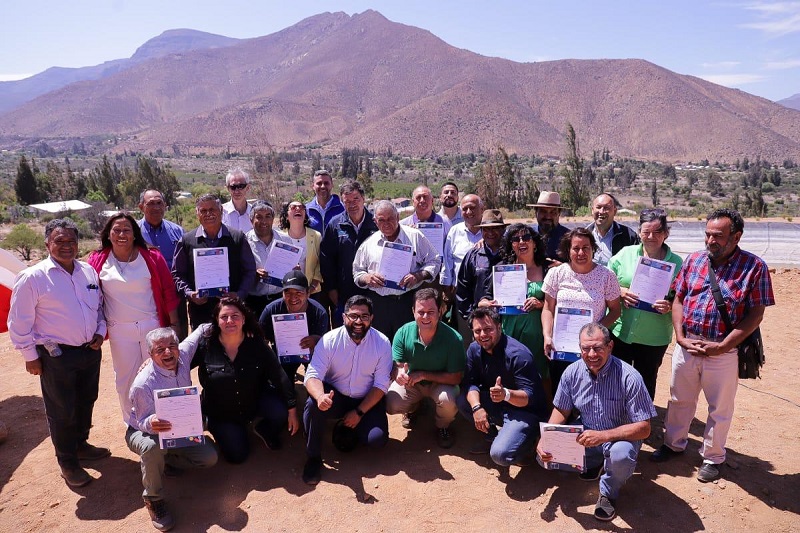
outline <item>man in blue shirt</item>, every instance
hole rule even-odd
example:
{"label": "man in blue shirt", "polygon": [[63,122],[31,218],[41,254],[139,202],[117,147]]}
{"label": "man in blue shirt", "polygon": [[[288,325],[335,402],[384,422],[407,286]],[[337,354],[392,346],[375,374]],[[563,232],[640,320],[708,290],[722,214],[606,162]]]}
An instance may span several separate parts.
{"label": "man in blue shirt", "polygon": [[[585,471],[580,476],[582,480],[591,481],[600,478],[600,493],[594,512],[595,519],[610,522],[616,515],[616,500],[621,488],[634,472],[642,440],[650,435],[651,428],[650,419],[656,416],[656,412],[640,374],[629,365],[612,356],[613,342],[607,329],[599,323],[589,323],[582,327],[579,334],[580,360],[569,366],[563,374],[553,402],[554,408],[548,422],[554,424],[574,423],[570,419],[573,411],[578,410],[584,431],[578,435],[577,442],[585,447]],[[537,452],[541,461],[550,462],[553,456],[540,443]]]}
{"label": "man in blue shirt", "polygon": [[339,196],[332,194],[332,190],[333,186],[331,176],[327,170],[322,169],[315,172],[312,183],[312,188],[314,192],[314,198],[306,204],[306,211],[309,218],[310,227],[323,235],[326,225],[337,215],[344,212],[345,209],[340,200]]}

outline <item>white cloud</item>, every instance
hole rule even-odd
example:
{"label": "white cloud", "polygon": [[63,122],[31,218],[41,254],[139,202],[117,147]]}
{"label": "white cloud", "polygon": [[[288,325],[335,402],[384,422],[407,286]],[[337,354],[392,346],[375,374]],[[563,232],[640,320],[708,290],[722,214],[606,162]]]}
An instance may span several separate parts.
{"label": "white cloud", "polygon": [[797,32],[800,32],[800,2],[756,2],[744,6],[745,9],[752,11],[758,14],[761,20],[756,22],[741,24],[742,27],[759,30],[774,36],[782,36]]}
{"label": "white cloud", "polygon": [[788,60],[776,61],[770,61],[765,64],[765,68],[771,70],[783,70],[796,68],[800,67],[800,59],[786,59]]}
{"label": "white cloud", "polygon": [[733,68],[738,66],[742,63],[738,61],[721,61],[719,62],[709,62],[703,63],[700,65],[704,68],[715,69],[728,69]]}
{"label": "white cloud", "polygon": [[0,73],[0,82],[5,81],[15,81],[27,78],[34,75],[29,73],[23,74],[4,74]]}
{"label": "white cloud", "polygon": [[757,83],[766,80],[766,76],[755,74],[720,74],[718,75],[698,75],[698,77],[710,82],[728,87],[737,87],[748,84]]}

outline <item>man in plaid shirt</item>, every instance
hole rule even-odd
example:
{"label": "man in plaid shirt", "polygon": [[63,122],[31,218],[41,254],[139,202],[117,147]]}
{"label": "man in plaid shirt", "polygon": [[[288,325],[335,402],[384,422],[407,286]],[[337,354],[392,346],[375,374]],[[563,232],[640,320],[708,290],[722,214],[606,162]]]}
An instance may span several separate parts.
{"label": "man in plaid shirt", "polygon": [[[730,209],[717,209],[708,216],[705,234],[705,249],[689,255],[674,281],[673,323],[676,334],[676,344],[672,358],[671,396],[666,417],[664,444],[651,457],[651,461],[662,462],[685,451],[688,441],[688,431],[695,414],[699,393],[703,391],[709,406],[703,442],[699,452],[704,461],[696,476],[700,482],[710,482],[720,477],[720,469],[726,458],[725,444],[732,418],[738,382],[738,361],[737,348],[762,322],[765,307],[775,304],[770,276],[765,262],[758,257],[737,247],[743,232],[744,223],[740,213]],[[712,274],[716,276],[733,328],[729,332],[715,304],[709,279]]]}

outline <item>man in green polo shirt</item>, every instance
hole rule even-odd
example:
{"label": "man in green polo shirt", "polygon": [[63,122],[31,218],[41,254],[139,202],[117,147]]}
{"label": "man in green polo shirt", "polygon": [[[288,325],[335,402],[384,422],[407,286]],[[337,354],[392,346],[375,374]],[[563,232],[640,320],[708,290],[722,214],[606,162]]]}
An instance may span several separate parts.
{"label": "man in green polo shirt", "polygon": [[458,412],[456,400],[466,363],[466,358],[461,335],[439,319],[443,307],[440,293],[433,288],[424,288],[415,293],[413,310],[414,320],[400,327],[393,339],[393,358],[395,365],[392,375],[393,379],[386,396],[388,414],[403,414],[402,426],[408,430],[413,426],[417,409],[424,398],[431,398],[435,405],[435,418],[437,442],[441,448],[450,448],[455,441],[449,427]]}

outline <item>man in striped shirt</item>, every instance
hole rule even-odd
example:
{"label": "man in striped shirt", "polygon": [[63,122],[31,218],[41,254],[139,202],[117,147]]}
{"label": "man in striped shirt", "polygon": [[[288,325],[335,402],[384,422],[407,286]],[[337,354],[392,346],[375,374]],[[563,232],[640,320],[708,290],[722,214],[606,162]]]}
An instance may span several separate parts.
{"label": "man in striped shirt", "polygon": [[[563,374],[553,402],[554,408],[549,421],[554,424],[581,423],[585,430],[577,436],[577,442],[585,447],[585,470],[580,476],[581,480],[590,481],[600,479],[600,493],[594,512],[595,519],[610,522],[616,515],[616,501],[621,488],[634,472],[642,441],[650,435],[651,428],[650,419],[656,416],[656,412],[640,374],[631,366],[612,356],[613,344],[608,330],[597,322],[584,325],[579,334],[580,360],[569,366]],[[536,451],[543,462],[552,461],[552,455],[542,448],[541,441]],[[573,410],[579,411],[580,421],[570,421]]]}

